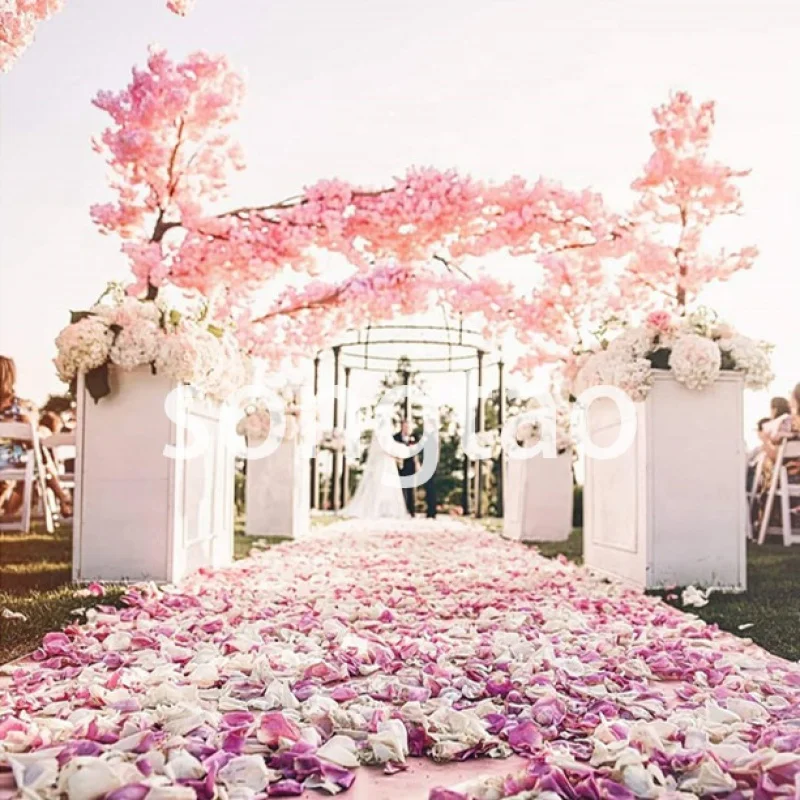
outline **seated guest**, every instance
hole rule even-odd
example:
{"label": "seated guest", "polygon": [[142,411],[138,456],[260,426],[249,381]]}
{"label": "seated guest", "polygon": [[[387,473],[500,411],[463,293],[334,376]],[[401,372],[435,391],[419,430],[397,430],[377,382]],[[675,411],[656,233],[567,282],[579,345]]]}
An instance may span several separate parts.
{"label": "seated guest", "polygon": [[[784,405],[778,402],[776,411],[777,415],[765,427],[765,434],[762,440],[764,444],[763,483],[763,499],[765,500],[773,477],[776,461],[781,443],[787,439],[800,439],[800,382],[794,388],[786,405],[787,411],[783,413]],[[783,464],[787,470],[788,479],[790,483],[800,483],[800,459],[785,459]],[[780,513],[778,504],[774,504],[770,524],[780,525]],[[793,513],[799,513],[800,509],[794,508]]]}
{"label": "seated guest", "polygon": [[[16,365],[12,359],[0,355],[0,421],[33,422],[36,418],[36,413],[32,406],[19,398],[16,393]],[[18,514],[23,502],[23,488],[18,481],[0,482],[0,514],[11,516]],[[25,464],[29,455],[29,443],[15,440],[0,441],[0,467],[18,467]],[[59,499],[62,516],[72,516],[71,500],[54,474],[48,474],[47,485]]]}
{"label": "seated guest", "polygon": [[784,439],[800,437],[800,383],[795,386],[788,402],[785,398],[773,398],[772,405],[773,413],[771,421],[765,427],[763,439],[765,452],[774,461],[779,445]]}
{"label": "seated guest", "polygon": [[770,418],[761,430],[760,437],[762,444],[766,446],[775,434],[784,420],[788,419],[791,415],[791,410],[789,401],[783,396],[773,397],[770,403]]}
{"label": "seated guest", "polygon": [[59,433],[64,429],[64,423],[61,416],[51,411],[47,411],[41,415],[39,422],[40,428],[40,434],[44,437]]}
{"label": "seated guest", "polygon": [[[0,421],[30,422],[30,410],[17,396],[15,391],[16,377],[16,366],[12,359],[0,355]],[[0,468],[16,468],[24,465],[27,458],[27,449],[23,443],[15,440],[2,440],[0,444]],[[15,481],[2,481],[0,485],[0,514],[12,516],[19,512],[22,501],[22,494]]]}
{"label": "seated guest", "polygon": [[755,467],[756,464],[764,449],[763,439],[766,434],[765,431],[765,426],[772,420],[768,416],[759,420],[757,424],[757,435],[760,443],[748,451],[747,458],[748,467]]}

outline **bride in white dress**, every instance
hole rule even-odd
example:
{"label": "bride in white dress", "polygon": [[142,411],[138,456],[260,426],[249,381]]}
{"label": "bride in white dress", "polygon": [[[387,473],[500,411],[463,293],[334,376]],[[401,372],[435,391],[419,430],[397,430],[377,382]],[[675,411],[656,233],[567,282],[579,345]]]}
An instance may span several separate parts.
{"label": "bride in white dress", "polygon": [[352,499],[342,511],[342,515],[350,518],[374,520],[381,519],[410,519],[404,498],[396,459],[408,456],[409,447],[390,439],[385,443],[391,452],[384,449],[377,427],[374,432],[361,480]]}

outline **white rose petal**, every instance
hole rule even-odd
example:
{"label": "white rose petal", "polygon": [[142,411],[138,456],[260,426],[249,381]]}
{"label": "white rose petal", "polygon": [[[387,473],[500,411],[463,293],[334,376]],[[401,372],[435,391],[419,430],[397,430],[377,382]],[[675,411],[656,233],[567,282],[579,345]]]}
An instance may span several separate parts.
{"label": "white rose petal", "polygon": [[408,741],[406,728],[402,721],[393,718],[381,724],[377,734],[370,735],[368,741],[376,758],[379,763],[393,762],[398,763],[405,763],[405,759],[408,752]]}
{"label": "white rose petal", "polygon": [[198,779],[203,777],[207,772],[199,760],[187,752],[183,751],[172,755],[168,760],[165,769],[165,773],[174,780]]}
{"label": "white rose petal", "polygon": [[59,771],[59,765],[56,757],[38,757],[37,752],[26,756],[10,757],[9,762],[17,789],[36,792],[52,787],[57,782]]}
{"label": "white rose petal", "polygon": [[162,786],[151,788],[146,797],[146,800],[196,800],[197,796],[195,791],[191,787],[181,786]]}
{"label": "white rose petal", "polygon": [[266,788],[275,774],[267,768],[262,756],[250,755],[248,756],[240,756],[233,759],[220,771],[219,778],[228,788],[241,787],[249,789],[255,792],[259,792]]}
{"label": "white rose petal", "polygon": [[335,735],[318,750],[316,755],[321,759],[345,768],[355,768],[359,766],[356,744],[351,738],[343,735]]}
{"label": "white rose petal", "polygon": [[68,800],[95,800],[122,786],[122,780],[110,763],[98,758],[78,758],[69,763],[61,776],[61,789],[67,796]]}

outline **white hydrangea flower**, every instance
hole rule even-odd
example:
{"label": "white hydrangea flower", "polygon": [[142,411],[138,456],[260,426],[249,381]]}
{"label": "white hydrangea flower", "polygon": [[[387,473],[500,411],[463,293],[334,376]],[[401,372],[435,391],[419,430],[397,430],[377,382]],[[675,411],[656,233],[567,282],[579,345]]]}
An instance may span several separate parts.
{"label": "white hydrangea flower", "polygon": [[213,390],[220,380],[219,371],[224,368],[224,353],[220,339],[208,330],[199,326],[191,331],[194,342],[196,358],[196,367],[195,382],[200,389],[206,393]]}
{"label": "white hydrangea flower", "polygon": [[216,345],[209,346],[215,352],[203,385],[206,394],[220,401],[224,401],[240,388],[248,383],[249,370],[236,342],[231,335],[225,335],[220,339],[211,335],[216,341]]}
{"label": "white hydrangea flower", "polygon": [[762,390],[768,387],[774,378],[767,346],[763,343],[740,335],[734,336],[722,339],[718,343],[719,348],[724,352],[729,353],[735,364],[736,370],[744,373],[747,389]]}
{"label": "white hydrangea flower", "polygon": [[162,311],[154,302],[140,300],[134,297],[125,296],[112,305],[101,303],[97,304],[90,309],[91,313],[102,318],[110,324],[114,324],[124,327],[130,325],[138,320],[146,320],[157,324],[161,322]]}
{"label": "white hydrangea flower", "polygon": [[68,326],[61,331],[56,339],[57,355],[54,362],[60,378],[66,382],[70,381],[80,372],[85,372],[98,367],[107,361],[113,338],[113,334],[105,320],[90,315]]}
{"label": "white hydrangea flower", "polygon": [[716,342],[698,334],[685,334],[677,338],[670,355],[669,365],[677,381],[694,390],[701,390],[713,384],[719,376],[721,365],[721,354],[720,349]]}
{"label": "white hydrangea flower", "polygon": [[[650,362],[642,356],[633,357],[634,348],[642,350],[644,339],[637,345],[627,344],[623,347],[598,352],[588,359],[578,374],[575,387],[577,394],[593,386],[613,386],[626,392],[635,402],[645,399],[652,385],[652,368]],[[647,339],[651,341],[649,333]]]}
{"label": "white hydrangea flower", "polygon": [[204,391],[208,385],[209,374],[216,368],[221,355],[219,341],[215,336],[207,331],[186,328],[164,336],[159,347],[156,357],[156,369],[179,383],[190,383]]}
{"label": "white hydrangea flower", "polygon": [[134,320],[119,331],[110,350],[110,358],[113,363],[126,370],[131,370],[139,366],[154,362],[158,353],[163,334],[158,324],[152,320],[142,317]]}
{"label": "white hydrangea flower", "polygon": [[160,342],[155,361],[157,371],[169,377],[179,383],[195,383],[200,373],[200,356],[195,337],[189,331],[181,330],[164,336]]}
{"label": "white hydrangea flower", "polygon": [[653,329],[647,326],[629,328],[609,343],[607,351],[613,358],[640,359],[649,353],[654,348],[655,334]]}
{"label": "white hydrangea flower", "polygon": [[110,324],[115,321],[116,307],[105,303],[97,303],[89,309],[90,313],[102,319],[107,323]]}
{"label": "white hydrangea flower", "polygon": [[634,402],[645,401],[653,382],[652,367],[649,360],[641,358],[627,359],[620,358],[612,360],[611,369],[611,384],[625,392]]}

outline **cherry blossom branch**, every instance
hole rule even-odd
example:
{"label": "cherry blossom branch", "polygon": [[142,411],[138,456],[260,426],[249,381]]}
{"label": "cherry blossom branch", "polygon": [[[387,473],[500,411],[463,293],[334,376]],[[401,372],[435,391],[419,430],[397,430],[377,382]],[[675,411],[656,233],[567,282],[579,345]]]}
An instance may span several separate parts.
{"label": "cherry blossom branch", "polygon": [[305,301],[293,306],[281,306],[256,318],[251,322],[254,324],[262,324],[277,317],[290,317],[302,312],[307,311],[320,309],[333,304],[339,300],[345,294],[350,282],[347,282],[343,285],[335,288],[328,294],[321,297]]}
{"label": "cherry blossom branch", "polygon": [[[216,215],[217,220],[232,217],[248,218],[254,214],[260,214],[266,211],[276,211],[292,209],[309,203],[310,199],[304,194],[298,194],[277,202],[259,206],[245,206],[233,209]],[[359,190],[352,193],[352,198],[360,198],[377,197],[391,193],[394,189],[387,188],[376,190]],[[264,218],[265,222],[277,222],[278,220]]]}
{"label": "cherry blossom branch", "polygon": [[433,254],[432,259],[442,264],[451,272],[455,272],[461,275],[468,280],[472,282],[473,278],[462,267],[457,264],[452,263],[442,256],[438,254]]}

